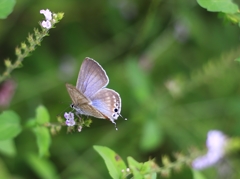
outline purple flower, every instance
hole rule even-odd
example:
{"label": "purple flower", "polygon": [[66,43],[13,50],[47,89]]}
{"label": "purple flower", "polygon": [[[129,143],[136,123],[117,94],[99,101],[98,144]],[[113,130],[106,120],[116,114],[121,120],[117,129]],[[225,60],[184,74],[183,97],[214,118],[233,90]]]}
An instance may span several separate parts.
{"label": "purple flower", "polygon": [[46,22],[45,20],[41,22],[42,27],[48,29],[49,29],[53,26],[52,25],[51,21],[53,20],[52,16],[52,12],[48,9],[44,10],[40,10],[40,14],[43,14],[45,16]]}
{"label": "purple flower", "polygon": [[69,113],[65,112],[64,117],[66,118],[66,122],[65,122],[67,126],[74,126],[76,123],[74,119],[74,113],[70,112]]}
{"label": "purple flower", "polygon": [[48,9],[44,10],[40,10],[40,14],[43,14],[44,15],[46,20],[48,21],[52,20],[52,12]]}
{"label": "purple flower", "polygon": [[208,132],[208,134],[206,144],[208,151],[206,155],[196,158],[192,163],[192,167],[195,169],[199,170],[215,165],[218,161],[224,157],[225,152],[225,148],[227,141],[227,137],[220,131],[216,130],[212,130]]}
{"label": "purple flower", "polygon": [[42,25],[43,28],[50,29],[52,26],[51,22],[47,20],[48,21],[42,21],[41,25]]}

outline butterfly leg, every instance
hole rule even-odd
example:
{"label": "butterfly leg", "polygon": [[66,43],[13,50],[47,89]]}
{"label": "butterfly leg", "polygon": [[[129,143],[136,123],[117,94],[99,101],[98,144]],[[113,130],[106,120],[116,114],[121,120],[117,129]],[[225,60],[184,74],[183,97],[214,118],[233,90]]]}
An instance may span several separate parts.
{"label": "butterfly leg", "polygon": [[78,117],[79,121],[80,123],[82,119],[81,117],[80,117],[78,112],[75,112],[75,115]]}

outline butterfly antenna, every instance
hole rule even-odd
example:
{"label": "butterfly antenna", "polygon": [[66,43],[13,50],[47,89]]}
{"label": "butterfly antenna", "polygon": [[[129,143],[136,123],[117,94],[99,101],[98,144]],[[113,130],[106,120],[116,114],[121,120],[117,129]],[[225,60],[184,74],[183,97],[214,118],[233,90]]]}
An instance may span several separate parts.
{"label": "butterfly antenna", "polygon": [[115,125],[115,129],[118,130],[117,126],[115,122],[111,122]]}
{"label": "butterfly antenna", "polygon": [[[57,115],[55,116],[59,116],[65,111],[66,111],[67,108],[70,108],[68,107],[67,106],[64,110],[63,110]],[[66,104],[63,102],[61,102],[61,104]],[[70,106],[71,108],[71,105]]]}
{"label": "butterfly antenna", "polygon": [[61,115],[64,111],[66,111],[67,108],[70,108],[68,107],[66,108],[60,112],[57,116],[57,117]]}

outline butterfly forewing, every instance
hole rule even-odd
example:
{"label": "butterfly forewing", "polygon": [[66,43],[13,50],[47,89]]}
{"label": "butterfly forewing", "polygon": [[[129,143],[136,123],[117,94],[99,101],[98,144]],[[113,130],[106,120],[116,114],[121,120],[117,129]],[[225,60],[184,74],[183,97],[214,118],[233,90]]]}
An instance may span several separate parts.
{"label": "butterfly forewing", "polygon": [[90,98],[99,90],[104,87],[106,87],[109,81],[109,80],[104,69],[95,61],[90,58],[87,57],[82,64],[80,70],[77,81],[76,88],[86,96]]}
{"label": "butterfly forewing", "polygon": [[99,111],[113,122],[119,117],[121,110],[121,100],[119,94],[113,90],[106,88],[104,88],[100,90],[91,98],[92,102],[92,106]]}
{"label": "butterfly forewing", "polygon": [[73,86],[69,84],[66,84],[66,87],[71,98],[73,103],[73,107],[78,113],[86,115],[93,116],[99,118],[106,118],[102,113],[94,109],[92,105],[91,106],[91,101],[77,89]]}

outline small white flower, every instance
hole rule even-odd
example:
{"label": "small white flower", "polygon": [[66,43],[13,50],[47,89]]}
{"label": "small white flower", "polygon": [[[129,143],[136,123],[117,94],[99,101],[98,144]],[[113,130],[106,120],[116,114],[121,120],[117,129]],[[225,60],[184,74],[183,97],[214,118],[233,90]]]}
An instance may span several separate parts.
{"label": "small white flower", "polygon": [[51,22],[47,20],[48,21],[42,21],[41,25],[42,25],[43,28],[50,29],[52,26]]}
{"label": "small white flower", "polygon": [[74,119],[74,114],[72,112],[66,113],[68,112],[65,112],[64,116],[66,119],[66,125],[69,126],[74,126],[76,123]]}
{"label": "small white flower", "polygon": [[216,130],[212,130],[208,132],[208,134],[206,144],[208,151],[206,155],[196,158],[192,163],[193,168],[200,170],[211,166],[216,164],[219,160],[223,158],[225,153],[225,148],[227,141],[227,137],[220,131]]}
{"label": "small white flower", "polygon": [[40,14],[42,14],[46,17],[44,18],[49,21],[52,20],[52,12],[48,9],[44,10],[40,10]]}
{"label": "small white flower", "polygon": [[83,127],[79,125],[78,128],[78,132],[81,132],[82,128]]}

